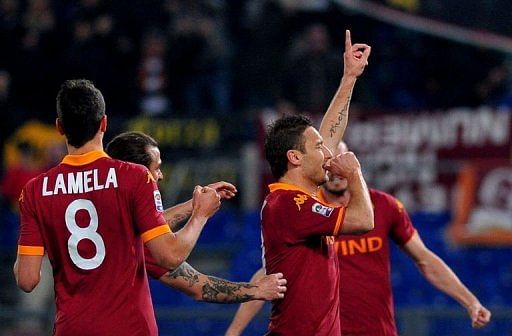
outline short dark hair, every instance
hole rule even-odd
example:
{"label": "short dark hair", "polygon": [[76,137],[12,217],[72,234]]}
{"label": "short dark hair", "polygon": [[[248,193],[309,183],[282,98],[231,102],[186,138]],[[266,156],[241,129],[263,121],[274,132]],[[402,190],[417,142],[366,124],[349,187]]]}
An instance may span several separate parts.
{"label": "short dark hair", "polygon": [[102,93],[95,87],[91,81],[83,79],[76,79],[74,80],[67,80],[62,84],[58,93],[56,101],[57,115],[61,124],[69,145],[77,148],[82,146],[94,137],[100,127],[100,123],[105,114],[105,102]]}
{"label": "short dark hair", "polygon": [[265,155],[271,169],[274,178],[279,179],[286,173],[288,164],[287,151],[293,149],[303,152],[305,151],[305,139],[303,136],[304,131],[312,125],[311,119],[303,115],[288,115],[277,120],[268,127],[265,142]]}
{"label": "short dark hair", "polygon": [[109,156],[115,159],[140,164],[149,168],[152,159],[147,150],[148,146],[158,147],[158,143],[150,136],[142,132],[130,131],[119,134],[106,145],[106,151]]}

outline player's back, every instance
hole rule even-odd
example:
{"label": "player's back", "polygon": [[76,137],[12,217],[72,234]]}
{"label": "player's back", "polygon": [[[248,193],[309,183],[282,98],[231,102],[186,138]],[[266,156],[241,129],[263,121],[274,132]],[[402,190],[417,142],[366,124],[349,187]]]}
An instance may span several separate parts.
{"label": "player's back", "polygon": [[82,156],[69,156],[58,166],[28,183],[23,197],[22,226],[33,219],[39,225],[41,238],[53,266],[57,309],[55,328],[57,335],[157,335],[157,330],[143,260],[143,245],[140,234],[151,230],[141,229],[140,221],[162,222],[155,208],[155,198],[159,195],[145,168],[109,158],[102,152],[92,152]]}

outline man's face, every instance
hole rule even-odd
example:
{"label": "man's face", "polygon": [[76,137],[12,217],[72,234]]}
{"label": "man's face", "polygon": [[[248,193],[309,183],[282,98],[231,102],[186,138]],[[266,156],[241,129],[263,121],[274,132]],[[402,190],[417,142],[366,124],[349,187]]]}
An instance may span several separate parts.
{"label": "man's face", "polygon": [[[334,194],[342,194],[346,191],[348,187],[348,183],[347,179],[333,174],[330,171],[328,174],[328,180],[324,186],[326,190]],[[339,146],[336,149],[335,153],[332,155],[337,155],[349,151],[345,143],[341,142]]]}
{"label": "man's face", "polygon": [[151,146],[147,148],[147,152],[150,156],[151,158],[151,162],[148,168],[150,172],[156,181],[158,182],[163,179],[163,175],[160,169],[161,163],[162,163],[159,150],[158,147]]}
{"label": "man's face", "polygon": [[309,127],[304,131],[303,136],[305,139],[305,151],[302,155],[302,161],[301,165],[304,175],[314,183],[319,186],[328,180],[327,171],[325,168],[326,163],[332,156],[330,150],[324,145],[322,137],[314,127]]}

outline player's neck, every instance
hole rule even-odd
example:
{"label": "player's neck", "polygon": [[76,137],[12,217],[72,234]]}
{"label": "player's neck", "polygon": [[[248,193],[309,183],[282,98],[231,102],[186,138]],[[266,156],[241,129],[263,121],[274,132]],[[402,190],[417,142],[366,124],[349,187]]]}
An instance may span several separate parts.
{"label": "player's neck", "polygon": [[67,143],[68,154],[73,155],[80,155],[88,153],[94,151],[104,151],[101,137],[96,136],[92,139],[80,147],[75,147],[68,144]]}
{"label": "player's neck", "polygon": [[316,194],[318,190],[318,186],[311,181],[307,179],[301,178],[297,176],[294,174],[287,174],[286,175],[279,179],[279,182],[293,185],[298,187],[308,193],[312,195]]}

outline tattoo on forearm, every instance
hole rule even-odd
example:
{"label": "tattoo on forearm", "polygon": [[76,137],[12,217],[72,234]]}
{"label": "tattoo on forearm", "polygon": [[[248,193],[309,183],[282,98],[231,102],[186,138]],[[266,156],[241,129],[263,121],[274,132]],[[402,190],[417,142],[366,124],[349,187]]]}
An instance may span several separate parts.
{"label": "tattoo on forearm", "polygon": [[207,302],[222,303],[239,303],[248,301],[253,299],[254,295],[243,293],[243,289],[248,289],[258,287],[249,283],[237,283],[214,277],[208,276],[208,280],[206,284],[202,287],[202,296],[203,300]]}
{"label": "tattoo on forearm", "polygon": [[172,227],[173,226],[178,223],[179,223],[187,218],[191,215],[191,212],[186,212],[188,213],[183,213],[174,215],[172,218],[168,219],[167,220],[167,224]]}
{"label": "tattoo on forearm", "polygon": [[338,116],[336,122],[332,124],[329,131],[330,133],[330,137],[332,138],[341,124],[343,120],[347,115],[348,110],[351,98],[351,96],[348,96],[346,103],[338,114]]}
{"label": "tattoo on forearm", "polygon": [[191,287],[198,282],[199,282],[199,277],[200,273],[190,266],[188,263],[184,262],[179,267],[172,271],[166,275],[173,279],[176,279],[180,277],[187,281],[189,286],[190,287]]}

